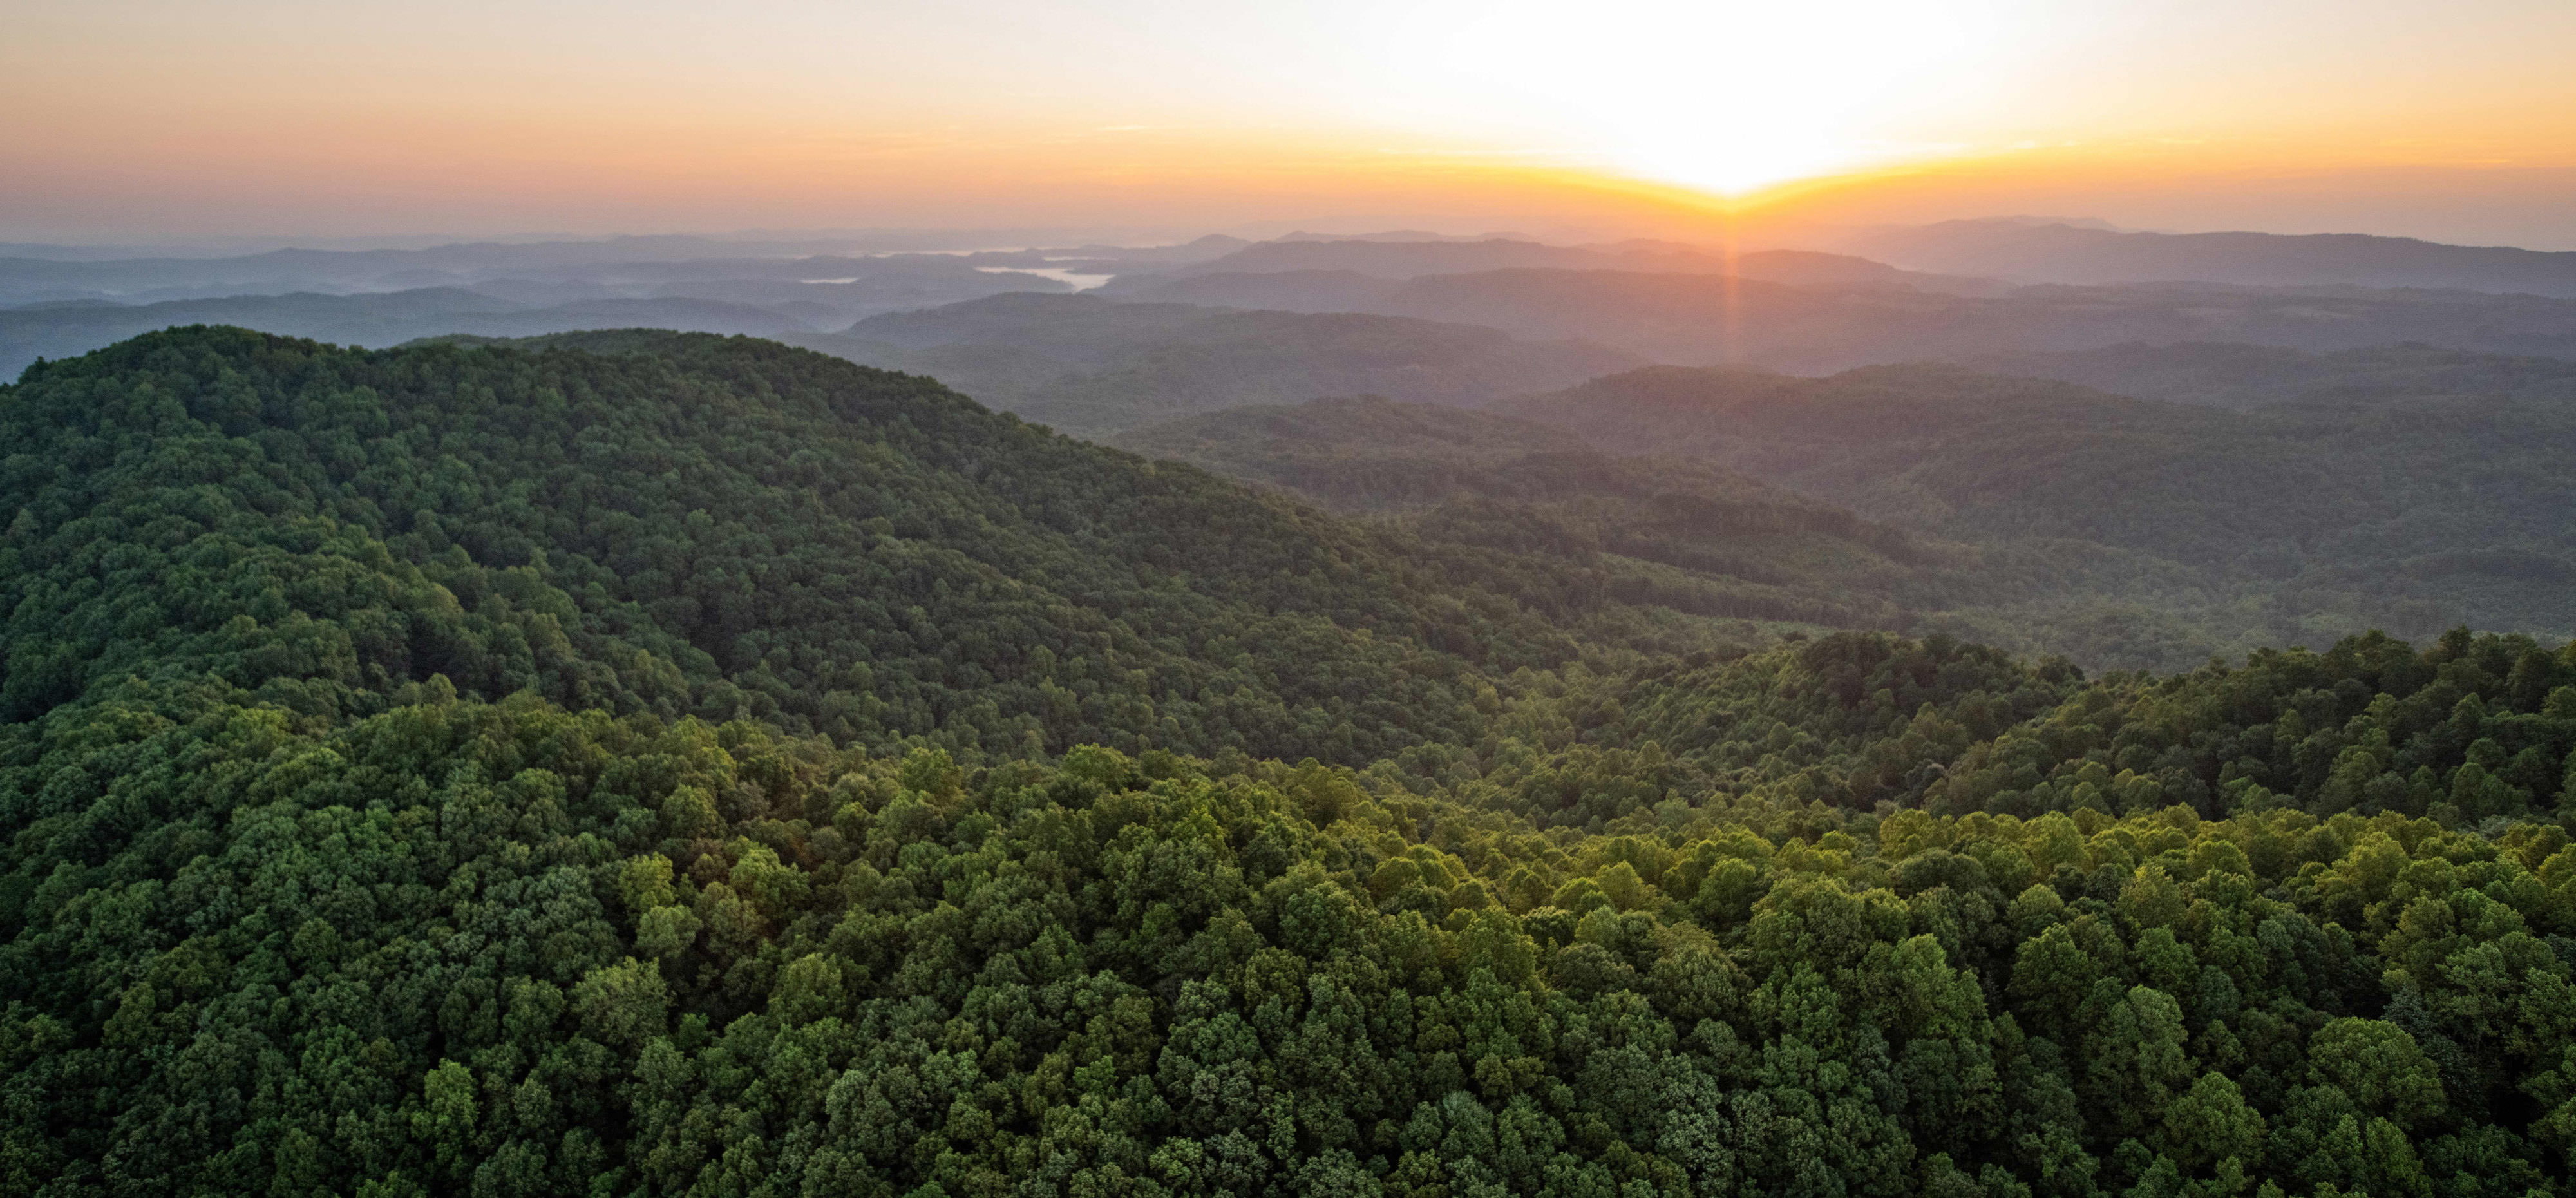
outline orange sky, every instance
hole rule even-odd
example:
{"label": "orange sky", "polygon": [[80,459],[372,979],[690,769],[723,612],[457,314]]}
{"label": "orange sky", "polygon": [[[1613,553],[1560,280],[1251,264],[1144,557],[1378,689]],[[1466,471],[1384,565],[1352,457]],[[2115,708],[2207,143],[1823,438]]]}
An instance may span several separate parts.
{"label": "orange sky", "polygon": [[1118,0],[943,4],[792,0],[417,4],[22,0],[0,58],[0,240],[147,238],[210,234],[581,233],[814,227],[1042,225],[1164,230],[1277,226],[1511,228],[1548,236],[1706,235],[1733,218],[1752,236],[1802,222],[1894,221],[2014,213],[2096,216],[2140,227],[2367,231],[2576,250],[2576,5],[2563,0],[2080,3],[2061,0],[1719,4],[1315,0],[1269,6]]}

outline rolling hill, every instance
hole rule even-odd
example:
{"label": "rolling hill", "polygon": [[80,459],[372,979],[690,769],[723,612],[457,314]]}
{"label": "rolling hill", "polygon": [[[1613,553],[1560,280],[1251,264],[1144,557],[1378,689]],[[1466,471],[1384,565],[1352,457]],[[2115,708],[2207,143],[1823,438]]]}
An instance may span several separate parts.
{"label": "rolling hill", "polygon": [[2088,351],[1989,356],[1964,363],[1988,372],[2058,379],[2131,396],[2237,408],[2254,408],[2293,403],[2312,406],[2399,406],[2482,395],[2561,407],[2576,402],[2576,358],[2483,354],[2413,343],[2322,353],[2228,343],[2126,344]]}
{"label": "rolling hill", "polygon": [[[201,678],[316,713],[372,711],[434,672],[492,699],[526,688],[572,706],[756,718],[858,744],[947,743],[961,752],[1149,738],[1173,748],[1359,761],[1391,752],[1470,712],[1455,679],[1474,660],[1498,671],[1564,660],[1575,645],[1504,598],[1439,589],[1378,538],[1181,467],[1155,467],[998,416],[936,385],[761,341],[648,333],[562,337],[542,351],[440,344],[368,353],[215,328],[152,334],[103,353],[37,368],[7,393],[9,550],[0,596],[9,614],[0,706],[19,720],[135,678],[193,685]],[[152,547],[132,558],[108,550],[137,537]]]}
{"label": "rolling hill", "polygon": [[2566,533],[2576,509],[2576,476],[2564,467],[2576,438],[2569,407],[2553,398],[2486,395],[2287,405],[2246,412],[2120,397],[2064,383],[1990,376],[1950,367],[1879,367],[1814,380],[1735,369],[1648,368],[1508,405],[1510,413],[1567,428],[1608,452],[1693,454],[1875,518],[1986,543],[2099,545],[2173,561],[2260,605],[2279,640],[2312,621],[2310,636],[2375,625],[2424,631],[2457,621],[2567,635],[2572,619],[2563,588],[2576,574],[2576,544]]}
{"label": "rolling hill", "polygon": [[1375,392],[1407,399],[1469,405],[1490,402],[1531,388],[1564,385],[1641,363],[1641,359],[1593,344],[1524,341],[1490,329],[1376,315],[1222,311],[1180,304],[1121,303],[1095,296],[1005,295],[968,303],[871,318],[838,335],[798,338],[797,343],[869,364],[935,375],[984,402],[1048,425],[1093,436],[1181,414],[1252,403],[1292,402],[1329,395]]}
{"label": "rolling hill", "polygon": [[380,347],[445,334],[516,337],[586,329],[657,326],[689,331],[776,337],[809,330],[795,317],[750,306],[703,299],[590,299],[536,306],[451,287],[352,295],[297,294],[172,301],[133,305],[87,302],[0,309],[0,373],[12,377],[38,358],[72,358],[135,335],[176,325],[222,323],[283,335]]}
{"label": "rolling hill", "polygon": [[1137,428],[1112,443],[1148,456],[1181,460],[1230,476],[1279,487],[1344,511],[1394,515],[1427,544],[1473,546],[1556,559],[1605,578],[1608,591],[1622,601],[1705,615],[1860,628],[1901,628],[1913,620],[1907,608],[1934,601],[1940,569],[1966,560],[1954,547],[1929,545],[1847,513],[1690,458],[1606,457],[1562,431],[1528,421],[1435,405],[1367,397],[1229,409]]}
{"label": "rolling hill", "polygon": [[2129,343],[2234,342],[2328,353],[2411,341],[2481,353],[2576,358],[2576,301],[2528,296],[2337,287],[2261,288],[2198,283],[2007,287],[1945,291],[1703,274],[1556,268],[1519,268],[1380,280],[1351,271],[1208,274],[1127,292],[1133,299],[1318,311],[1354,311],[1487,326],[1527,339],[1583,339],[1663,363],[1694,365],[1745,363],[1804,373],[1921,360],[1981,360],[1995,355],[2081,351]]}

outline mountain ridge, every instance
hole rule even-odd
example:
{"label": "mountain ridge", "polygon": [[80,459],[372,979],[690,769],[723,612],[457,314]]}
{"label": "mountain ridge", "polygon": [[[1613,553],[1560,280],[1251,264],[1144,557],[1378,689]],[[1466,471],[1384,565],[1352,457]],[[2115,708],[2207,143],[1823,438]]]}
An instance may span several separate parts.
{"label": "mountain ridge", "polygon": [[2538,251],[2499,246],[2461,246],[2410,238],[2343,233],[2279,234],[2252,232],[2170,233],[2077,228],[2061,224],[1954,221],[1925,226],[1876,230],[1836,240],[1839,247],[1920,270],[2081,285],[2127,282],[2194,281],[2259,286],[2355,285],[2382,288],[2447,288],[2576,299],[2576,251]]}

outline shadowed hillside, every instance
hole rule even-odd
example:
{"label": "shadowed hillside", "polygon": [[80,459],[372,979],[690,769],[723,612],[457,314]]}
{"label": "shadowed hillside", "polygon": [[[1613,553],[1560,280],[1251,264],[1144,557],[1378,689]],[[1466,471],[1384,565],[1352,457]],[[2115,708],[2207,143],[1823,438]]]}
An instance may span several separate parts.
{"label": "shadowed hillside", "polygon": [[1884,367],[1814,380],[1739,370],[1650,368],[1510,405],[1511,412],[1572,430],[1606,451],[1693,454],[1873,517],[1986,543],[2069,541],[2146,553],[2251,589],[2284,618],[2426,629],[2454,621],[2566,633],[2572,622],[2563,587],[2576,575],[2576,546],[2567,533],[2576,510],[2576,475],[2566,467],[2576,436],[2569,408],[2552,400],[2486,396],[2285,406],[2248,412],[2122,398],[2063,383],[1995,377],[1947,367]]}
{"label": "shadowed hillside", "polygon": [[2022,287],[1954,294],[1909,287],[1840,286],[1725,276],[1612,270],[1522,268],[1377,281],[1340,271],[1280,275],[1208,275],[1135,291],[1135,298],[1318,311],[1348,310],[1487,326],[1532,339],[1580,338],[1661,362],[1679,364],[1747,363],[1812,374],[1870,364],[2093,349],[2131,342],[2238,342],[2324,352],[2412,341],[2479,352],[2576,358],[2576,300],[2456,292],[2379,290],[2342,287],[2256,288],[2194,283]]}
{"label": "shadowed hillside", "polygon": [[1401,546],[1186,468],[1153,466],[992,413],[938,385],[766,342],[646,333],[569,337],[542,351],[433,345],[370,354],[216,328],[166,332],[30,372],[0,408],[9,456],[0,509],[12,514],[0,591],[8,617],[0,709],[21,720],[125,681],[217,678],[244,693],[319,715],[374,711],[433,674],[492,699],[526,689],[571,706],[752,719],[881,747],[922,740],[992,753],[1145,737],[1174,748],[1367,761],[1472,715],[1456,678],[1471,662],[1498,671],[1565,660],[1576,645],[1505,598],[1447,591],[1404,565]]}
{"label": "shadowed hillside", "polygon": [[1255,403],[1293,402],[1330,395],[1372,391],[1406,399],[1470,405],[1491,402],[1536,386],[1565,385],[1642,362],[1632,355],[1590,344],[1520,340],[1490,329],[1371,315],[1209,310],[1181,304],[1118,303],[1099,297],[1016,295],[869,319],[836,336],[799,338],[798,343],[874,365],[930,374],[996,407],[1079,434],[1103,434],[1183,413]]}

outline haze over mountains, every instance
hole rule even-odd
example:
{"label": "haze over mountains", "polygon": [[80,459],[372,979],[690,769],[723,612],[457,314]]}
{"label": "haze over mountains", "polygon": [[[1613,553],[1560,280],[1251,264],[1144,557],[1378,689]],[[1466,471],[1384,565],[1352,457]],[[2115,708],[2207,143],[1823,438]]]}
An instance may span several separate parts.
{"label": "haze over mountains", "polygon": [[[664,237],[99,261],[14,259],[0,265],[0,287],[87,289],[88,299],[0,308],[0,354],[12,368],[175,323],[221,323],[372,346],[436,337],[547,339],[587,329],[649,327],[763,337],[941,380],[994,407],[1071,432],[1179,456],[1339,505],[1359,460],[1441,506],[1455,490],[1534,522],[1618,558],[1672,487],[1705,494],[1716,468],[1915,534],[1911,557],[1819,571],[1689,548],[1636,559],[1692,575],[1691,560],[1735,562],[1691,586],[1808,588],[1801,610],[1846,612],[1825,623],[1943,627],[2029,651],[2068,652],[2091,664],[2178,666],[2215,653],[2381,626],[2416,634],[2454,622],[2565,635],[2576,627],[2556,588],[2576,573],[2563,416],[2576,393],[2576,300],[2539,294],[2562,257],[2383,240],[2141,234],[2039,218],[1845,234],[1919,271],[1846,253],[1776,248],[1736,254],[1662,241],[1554,246],[1512,236],[1298,234],[1258,244],[1217,236],[1159,246],[937,247],[931,234],[756,241]],[[1421,446],[1428,429],[1473,444],[1455,409],[1505,409],[1564,429],[1505,463]],[[1363,394],[1442,408],[1319,408],[1284,425],[1285,405]],[[118,303],[167,290],[328,286],[337,290]],[[1470,478],[1556,478],[1516,500]],[[2433,272],[2488,289],[2361,286],[2355,279],[2424,282]],[[1653,365],[1761,367],[1789,374],[1639,371]],[[1304,432],[1245,439],[1248,421]],[[2484,462],[2494,486],[2452,486]],[[2035,388],[2012,375],[2083,385]]]}
{"label": "haze over mountains", "polygon": [[[2240,413],[2206,405],[2134,400],[2074,386],[1934,366],[1867,368],[1819,380],[1741,370],[1639,369],[1503,405],[1503,414],[1358,400],[1227,410],[1135,429],[1114,443],[1295,491],[1334,506],[1398,512],[1414,523],[1460,528],[1471,511],[1488,536],[1637,574],[1621,585],[1646,589],[1661,569],[1723,588],[1755,585],[1843,601],[1828,623],[1934,630],[2105,666],[2181,669],[2214,655],[2379,626],[2421,636],[2456,623],[2576,636],[2566,585],[2575,578],[2576,424],[2564,394],[2522,398],[2496,391],[2390,397],[2330,390]],[[1794,494],[1840,512],[1773,543],[1735,511]],[[1664,579],[1674,607],[1713,604]]]}
{"label": "haze over mountains", "polygon": [[[881,231],[789,238],[720,238],[680,235],[562,241],[457,243],[409,249],[326,250],[283,248],[250,255],[116,256],[113,248],[23,246],[0,255],[0,301],[106,298],[136,300],[297,291],[382,291],[434,286],[474,286],[508,278],[616,287],[713,278],[799,279],[860,271],[947,274],[989,265],[1045,267],[1050,259],[1033,258],[1025,248],[1046,231],[979,230],[975,231]],[[1220,255],[1248,244],[1241,239],[1212,235],[1189,244],[1155,248],[1078,245],[1050,253],[1066,258],[1150,267]]]}
{"label": "haze over mountains", "polygon": [[1458,241],[1389,242],[1377,239],[1310,239],[1263,242],[1203,261],[1131,274],[1104,286],[1104,295],[1160,287],[1177,280],[1209,276],[1298,274],[1351,275],[1388,279],[1533,268],[1741,276],[1787,283],[1907,285],[1940,288],[1992,289],[1980,280],[1926,276],[1856,257],[1803,250],[1771,249],[1733,255],[1669,242],[1631,241],[1599,246],[1557,246],[1504,238]]}
{"label": "haze over mountains", "polygon": [[250,256],[122,259],[0,257],[0,368],[13,373],[36,357],[73,355],[145,330],[187,323],[231,323],[279,333],[377,345],[448,333],[524,335],[588,328],[639,326],[764,335],[836,329],[869,315],[956,302],[1008,291],[1070,291],[1116,271],[1163,267],[1227,253],[1246,243],[1222,236],[1166,247],[1073,246],[1043,253],[960,239],[1010,236],[1000,231],[974,234],[880,234],[800,241],[746,241],[693,237],[635,237],[602,241],[462,244],[427,248],[340,251],[280,250]]}
{"label": "haze over mountains", "polygon": [[937,376],[1001,408],[1081,434],[1108,432],[1182,412],[1364,393],[1473,406],[1528,388],[1563,385],[1646,362],[1645,358],[1589,343],[1519,339],[1491,328],[1367,314],[1241,310],[1169,303],[1117,302],[1102,297],[1012,294],[938,308],[873,317],[835,335],[792,338],[796,343],[871,365]]}
{"label": "haze over mountains", "polygon": [[[1411,522],[1438,522],[1454,540],[1565,545],[1571,565],[1698,612],[1791,613],[1834,627],[1932,628],[2097,665],[2174,667],[2263,644],[2310,643],[2375,625],[2417,636],[2456,622],[2565,636],[2576,629],[2560,588],[2576,571],[2566,413],[2576,393],[2576,299],[2513,292],[2562,258],[2375,239],[2162,236],[2028,218],[1846,234],[1922,271],[1847,253],[1778,248],[1736,254],[1662,241],[1556,246],[1514,236],[1296,234],[1260,244],[1215,236],[1157,246],[994,247],[969,234],[793,239],[646,238],[99,261],[15,259],[0,265],[0,287],[88,289],[93,298],[0,309],[0,354],[14,368],[175,323],[222,323],[377,347],[426,338],[524,339],[632,326],[759,337],[937,379],[1023,418]],[[1785,557],[1672,518],[1673,509],[1764,485],[1897,538]],[[339,290],[126,303],[94,298],[111,290],[327,287]],[[2439,267],[2497,290],[2361,287],[2351,279]],[[1505,457],[1461,453],[1505,427],[1527,442]],[[1541,423],[1476,425],[1460,408],[1509,412]],[[1399,406],[1292,406],[1365,394]],[[1400,480],[1387,500],[1359,478]]]}
{"label": "haze over mountains", "polygon": [[1748,362],[1808,373],[1868,364],[2001,353],[2087,349],[2128,342],[2230,341],[2314,350],[2356,348],[2407,340],[2500,353],[2576,355],[2576,301],[2519,295],[2316,286],[2261,288],[2199,283],[2003,286],[1988,281],[1908,275],[1846,257],[1748,255],[1739,274],[1524,267],[1383,278],[1349,270],[1213,273],[1139,279],[1118,293],[1140,299],[1312,311],[1359,311],[1492,326],[1530,338],[1587,338],[1660,361],[1695,364]]}
{"label": "haze over mountains", "polygon": [[1256,244],[1219,236],[1160,246],[995,247],[1010,231],[753,240],[671,237],[343,251],[284,250],[226,258],[0,258],[0,322],[0,370],[83,351],[150,327],[205,320],[377,345],[437,334],[524,335],[626,324],[728,333],[845,333],[855,321],[1011,292],[1092,290],[1116,299],[1275,311],[1382,315],[1495,328],[1530,341],[1586,340],[1641,360],[1686,364],[1745,362],[1810,373],[1885,362],[2095,349],[2127,342],[2220,341],[2328,352],[2409,341],[2491,353],[2576,355],[2576,293],[2563,283],[2566,255],[2468,249],[2382,239],[2281,238],[2258,233],[2175,237],[2026,222],[1955,222],[1949,225],[1839,235],[1842,243],[1885,251],[1883,259],[1778,247],[1738,254],[1662,241],[1563,247],[1514,238],[1298,237]]}

